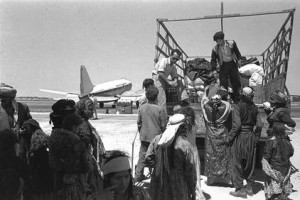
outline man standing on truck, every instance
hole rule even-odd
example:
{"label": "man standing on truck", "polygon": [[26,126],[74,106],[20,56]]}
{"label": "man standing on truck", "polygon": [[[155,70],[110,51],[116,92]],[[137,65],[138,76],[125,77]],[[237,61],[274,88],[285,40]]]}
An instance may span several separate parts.
{"label": "man standing on truck", "polygon": [[[178,85],[178,79],[177,70],[175,65],[178,60],[180,60],[180,56],[183,55],[181,51],[177,49],[173,49],[171,52],[171,56],[164,58],[160,59],[156,64],[152,72],[152,77],[154,81],[155,86],[158,88],[159,92],[157,99],[158,101],[158,105],[162,107],[166,112],[167,114],[166,99],[166,92],[165,92],[168,87],[177,87]],[[169,74],[172,78],[172,80],[169,80],[168,78]]]}
{"label": "man standing on truck", "polygon": [[211,63],[213,67],[219,66],[219,75],[220,83],[221,87],[224,87],[228,92],[228,88],[229,80],[230,80],[232,86],[233,92],[233,97],[235,101],[238,98],[241,86],[238,68],[238,65],[240,65],[241,54],[234,40],[224,40],[224,33],[221,31],[214,33],[213,40],[217,43],[216,46],[212,49],[211,58]]}
{"label": "man standing on truck", "polygon": [[[229,193],[233,196],[245,198],[248,196],[246,195],[252,196],[253,194],[252,186],[254,182],[253,173],[255,164],[256,144],[257,139],[261,133],[262,125],[257,106],[253,103],[253,99],[254,93],[253,89],[249,87],[244,87],[242,91],[241,100],[233,104],[232,105],[232,128],[228,135],[227,144],[232,145],[232,172],[233,184],[236,190]],[[244,187],[243,182],[245,178],[247,182],[246,188]]]}

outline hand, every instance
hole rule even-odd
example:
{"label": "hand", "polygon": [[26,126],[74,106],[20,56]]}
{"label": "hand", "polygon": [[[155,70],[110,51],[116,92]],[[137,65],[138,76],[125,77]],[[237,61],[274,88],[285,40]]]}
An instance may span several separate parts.
{"label": "hand", "polygon": [[170,81],[169,84],[173,87],[177,87],[178,86],[177,81]]}

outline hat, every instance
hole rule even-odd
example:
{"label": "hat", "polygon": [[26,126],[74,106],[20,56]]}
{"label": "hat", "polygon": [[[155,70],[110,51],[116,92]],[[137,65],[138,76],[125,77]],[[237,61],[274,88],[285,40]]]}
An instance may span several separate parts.
{"label": "hat", "polygon": [[226,89],[221,87],[217,92],[216,94],[220,95],[221,99],[223,99],[226,95],[227,97],[228,93]]}
{"label": "hat", "polygon": [[11,86],[4,83],[1,83],[0,86],[0,98],[15,98],[16,96],[17,90]]}
{"label": "hat", "polygon": [[38,128],[40,128],[40,125],[39,124],[36,120],[32,119],[28,119],[30,120],[26,120],[23,124],[23,126],[27,124],[34,126]]}
{"label": "hat", "polygon": [[250,87],[244,87],[242,90],[242,94],[246,96],[250,96],[254,95],[254,92],[252,88]]}
{"label": "hat", "polygon": [[175,114],[169,118],[169,121],[167,125],[166,129],[163,133],[162,136],[157,144],[163,147],[166,147],[170,145],[173,141],[175,137],[175,135],[177,131],[180,126],[180,125],[184,123],[185,117],[183,114]]}
{"label": "hat", "polygon": [[72,100],[65,99],[61,99],[59,100],[55,103],[52,106],[53,113],[60,114],[58,113],[62,113],[66,111],[75,111],[75,102]]}
{"label": "hat", "polygon": [[286,102],[285,96],[277,93],[272,93],[270,97],[270,101],[269,102],[273,104],[285,104]]}
{"label": "hat", "polygon": [[219,39],[224,39],[224,33],[221,31],[217,32],[216,32],[213,37],[213,40],[216,41]]}

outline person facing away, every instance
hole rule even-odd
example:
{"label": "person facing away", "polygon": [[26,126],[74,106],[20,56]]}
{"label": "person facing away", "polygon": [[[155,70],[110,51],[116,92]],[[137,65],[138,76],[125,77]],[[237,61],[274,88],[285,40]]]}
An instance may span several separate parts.
{"label": "person facing away", "polygon": [[147,150],[150,143],[156,135],[162,134],[166,127],[167,121],[167,117],[165,111],[161,107],[157,105],[156,100],[159,92],[156,87],[149,87],[146,92],[147,102],[141,106],[138,112],[138,117],[137,121],[138,129],[140,134],[140,138],[141,144],[139,154],[139,158],[135,172],[135,182],[139,182],[145,179],[143,172],[145,165],[144,163]]}
{"label": "person facing away", "polygon": [[240,63],[241,55],[236,43],[234,40],[225,40],[224,37],[225,36],[223,32],[219,31],[214,34],[213,39],[217,44],[216,45],[212,50],[211,57],[211,64],[216,67],[218,63],[219,71],[220,86],[225,88],[228,92],[229,79],[232,86],[234,99],[238,98],[241,86],[237,62]]}
{"label": "person facing away", "polygon": [[292,145],[289,140],[285,136],[285,125],[277,123],[273,125],[272,130],[272,137],[266,141],[264,152],[263,154],[262,165],[264,173],[266,174],[264,184],[265,195],[267,200],[272,199],[287,199],[287,197],[292,191],[293,186],[290,182],[291,170],[292,164],[291,166],[290,157],[292,157],[294,153],[294,149]]}
{"label": "person facing away", "polygon": [[145,78],[147,79],[144,79],[143,84],[143,88],[145,91],[145,92],[141,97],[138,102],[139,102],[139,106],[137,107],[139,107],[145,103],[147,102],[146,92],[149,87],[153,87],[154,86],[154,82],[153,79],[149,78]]}
{"label": "person facing away", "polygon": [[144,188],[140,187],[134,185],[132,176],[131,175],[131,169],[129,161],[129,158],[126,153],[118,150],[114,150],[105,153],[103,160],[104,160],[103,165],[101,168],[103,172],[104,179],[103,188],[105,190],[109,190],[110,198],[106,199],[117,200],[150,200],[150,197],[148,193]]}
{"label": "person facing away", "polygon": [[[253,103],[253,99],[254,93],[252,88],[248,87],[243,87],[242,93],[241,100],[232,105],[232,127],[229,133],[227,141],[227,145],[232,145],[232,172],[233,184],[236,189],[229,194],[238,197],[246,198],[247,194],[252,197],[253,191],[252,187],[254,182],[253,174],[255,163],[254,156],[256,152],[256,141],[260,134],[261,133],[262,125],[261,119],[260,119],[257,106]],[[244,187],[243,182],[244,178],[247,182],[246,188]]]}
{"label": "person facing away", "polygon": [[[178,77],[177,70],[175,65],[180,58],[182,54],[182,52],[181,51],[177,49],[173,49],[170,56],[166,58],[161,58],[156,64],[152,72],[152,77],[154,81],[155,86],[157,87],[159,91],[158,98],[158,105],[162,107],[165,111],[167,114],[166,99],[166,89],[169,87],[177,87],[178,85]],[[171,76],[172,80],[168,79],[169,75]]]}
{"label": "person facing away", "polygon": [[196,198],[196,192],[197,176],[193,145],[190,143],[189,138],[193,128],[192,116],[186,116],[183,114],[174,114],[169,120],[167,127],[161,136],[156,136],[147,152],[146,161],[147,165],[155,167],[151,175],[150,194],[152,199],[159,200],[191,200]]}

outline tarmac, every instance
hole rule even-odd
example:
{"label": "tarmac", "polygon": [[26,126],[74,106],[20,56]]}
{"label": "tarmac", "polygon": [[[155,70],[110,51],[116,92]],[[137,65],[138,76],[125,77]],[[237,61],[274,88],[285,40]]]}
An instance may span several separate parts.
{"label": "tarmac", "polygon": [[[114,149],[122,150],[128,153],[131,158],[133,158],[133,165],[135,166],[138,159],[139,143],[139,134],[137,134],[137,127],[136,122],[137,118],[137,114],[98,114],[98,120],[90,120],[91,124],[96,128],[100,135],[107,150],[116,150]],[[217,186],[206,186],[206,177],[202,175],[201,185],[206,199],[217,200],[235,200],[240,198],[229,195],[229,192],[234,190],[234,188]],[[263,175],[260,170],[255,170],[255,176],[254,195],[246,199],[253,200],[264,200],[265,198],[263,187]],[[296,125],[296,130],[290,137],[295,150],[294,156],[290,160],[296,168],[300,169],[300,128],[298,131]],[[32,115],[40,124],[44,131],[49,135],[51,131],[51,126],[49,123],[49,113],[32,113]],[[297,200],[300,199],[300,173],[298,172],[291,176],[291,181],[294,186],[293,193],[288,197],[293,200]],[[140,185],[147,187],[149,185],[149,179]],[[294,118],[297,124],[300,124],[300,118]]]}

